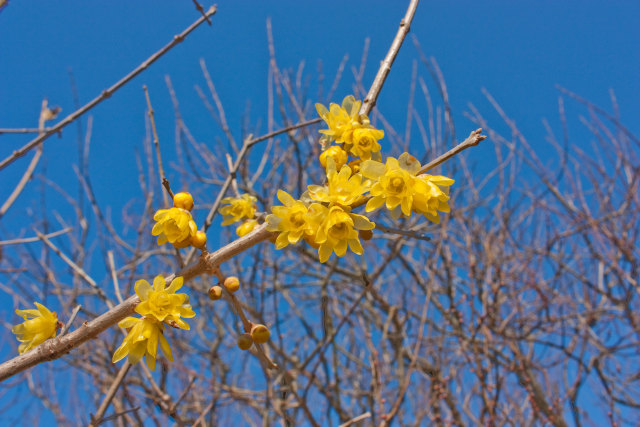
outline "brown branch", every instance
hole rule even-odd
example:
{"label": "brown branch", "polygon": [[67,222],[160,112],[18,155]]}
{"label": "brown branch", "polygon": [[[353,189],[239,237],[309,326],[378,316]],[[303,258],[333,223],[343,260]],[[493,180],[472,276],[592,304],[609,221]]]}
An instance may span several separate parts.
{"label": "brown branch", "polygon": [[[167,192],[173,196],[169,187],[168,186],[168,182],[166,178],[162,162],[161,154],[159,144],[159,140],[157,132],[155,123],[154,112],[150,99],[147,86],[143,84],[143,88],[148,108],[148,114],[152,130],[153,142],[155,147],[158,164],[158,170],[160,177],[161,184],[167,188]],[[164,206],[167,207],[169,206],[169,202],[167,197],[167,193],[163,192],[162,191]]]}
{"label": "brown branch", "polygon": [[410,25],[413,19],[419,0],[411,0],[405,15],[401,22],[397,33],[386,56],[382,62],[380,67],[366,97],[363,102],[360,110],[360,114],[368,115],[376,104],[379,93],[391,69],[393,63],[406,36],[410,29]]}
{"label": "brown branch", "polygon": [[[93,320],[84,323],[81,327],[66,335],[48,340],[39,346],[0,365],[0,382],[40,363],[57,359],[85,342],[95,337],[105,330],[133,313],[136,306],[140,301],[136,294]],[[243,251],[267,239],[272,233],[266,230],[266,225],[262,225],[247,235],[232,242],[220,249],[203,257],[199,261],[177,273],[166,278],[167,283],[177,276],[182,276],[185,282],[205,272],[214,272],[220,264],[228,260]]]}
{"label": "brown branch", "polygon": [[125,362],[116,376],[108,390],[95,415],[91,417],[92,419],[90,426],[93,427],[98,426],[103,420],[104,415],[114,397],[116,392],[132,365],[127,361]]}
{"label": "brown branch", "polygon": [[426,164],[419,170],[418,174],[422,174],[429,170],[434,168],[449,159],[449,158],[453,157],[468,148],[474,146],[478,145],[482,140],[486,139],[486,136],[481,134],[482,130],[480,127],[478,130],[472,131],[467,139],[452,149]]}
{"label": "brown branch", "polygon": [[17,159],[23,156],[30,150],[45,140],[50,136],[56,133],[106,99],[142,72],[170,50],[176,45],[184,40],[188,35],[217,11],[216,7],[212,6],[205,15],[198,19],[181,33],[177,35],[166,45],[148,58],[141,64],[113,85],[105,90],[98,96],[82,107],[69,115],[62,120],[43,134],[37,137],[19,149],[14,151],[13,154],[3,160],[0,164],[0,170],[4,168]]}

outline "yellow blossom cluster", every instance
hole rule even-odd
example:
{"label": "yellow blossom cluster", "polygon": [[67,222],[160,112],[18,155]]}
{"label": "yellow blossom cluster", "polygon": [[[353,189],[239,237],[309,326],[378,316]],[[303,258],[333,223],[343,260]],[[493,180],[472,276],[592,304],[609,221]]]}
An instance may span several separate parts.
{"label": "yellow blossom cluster", "polygon": [[194,204],[191,193],[181,192],[174,195],[173,200],[174,207],[167,209],[159,209],[154,215],[155,224],[152,230],[152,235],[158,236],[157,243],[161,245],[168,242],[178,249],[193,246],[197,248],[204,249],[206,242],[206,233],[198,231],[197,226],[191,214]]}
{"label": "yellow blossom cluster", "polygon": [[[385,205],[394,220],[402,216],[408,217],[414,212],[424,215],[433,222],[439,222],[439,212],[449,212],[448,190],[454,181],[444,176],[419,175],[420,163],[411,155],[404,153],[398,158],[388,157],[385,163],[381,162],[381,146],[378,141],[384,137],[384,132],[373,127],[366,116],[359,113],[361,103],[352,96],[347,96],[340,105],[330,104],[329,110],[320,104],[316,104],[317,111],[329,128],[320,130],[322,146],[326,148],[320,156],[320,162],[326,169],[326,183],[322,185],[310,185],[299,201],[280,189],[276,197],[284,206],[273,206],[271,214],[267,216],[267,230],[278,233],[275,243],[277,250],[296,243],[302,239],[318,250],[319,260],[325,263],[333,253],[340,257],[345,255],[347,248],[358,255],[363,253],[360,237],[368,237],[375,226],[366,216],[357,214],[351,211],[366,203],[365,212],[371,212]],[[326,147],[331,142],[338,144]]]}
{"label": "yellow blossom cluster", "polygon": [[154,370],[157,357],[158,344],[162,352],[169,361],[173,360],[171,349],[167,340],[163,335],[165,324],[181,329],[190,330],[189,326],[183,319],[196,316],[185,293],[175,293],[183,286],[183,277],[175,277],[169,286],[165,287],[165,278],[161,275],[157,275],[153,282],[153,288],[146,280],[140,280],[135,283],[135,291],[141,301],[134,310],[143,317],[128,317],[118,323],[121,328],[127,329],[128,333],[120,346],[115,352],[112,359],[114,363],[127,356],[130,363],[135,365],[144,355],[146,362],[150,369]]}
{"label": "yellow blossom cluster", "polygon": [[[439,212],[449,212],[449,187],[455,182],[448,177],[420,174],[421,165],[418,160],[406,152],[397,158],[389,157],[382,163],[380,140],[384,137],[384,131],[374,128],[366,115],[360,113],[361,102],[350,96],[345,97],[341,105],[331,103],[329,108],[317,103],[315,107],[329,129],[320,129],[323,150],[318,160],[326,171],[326,182],[322,185],[309,185],[298,201],[282,189],[277,191],[277,198],[283,205],[272,207],[271,212],[266,218],[267,230],[278,234],[274,241],[276,248],[280,249],[303,240],[318,250],[319,261],[326,262],[334,252],[339,257],[344,256],[348,248],[360,256],[363,252],[360,236],[367,241],[376,225],[365,216],[352,211],[365,204],[364,213],[372,212],[384,205],[393,219],[410,216],[415,212],[436,223],[440,220]],[[224,216],[223,225],[245,220],[236,231],[241,237],[251,231],[259,223],[255,218],[255,197],[245,194],[238,198],[226,198],[222,201],[228,204],[219,210]]]}
{"label": "yellow blossom cluster", "polygon": [[60,325],[57,318],[57,314],[38,302],[34,302],[37,309],[27,309],[23,310],[17,309],[15,313],[24,318],[24,322],[13,327],[12,331],[21,343],[18,348],[19,354],[22,354],[41,344],[46,340],[56,336],[57,330]]}

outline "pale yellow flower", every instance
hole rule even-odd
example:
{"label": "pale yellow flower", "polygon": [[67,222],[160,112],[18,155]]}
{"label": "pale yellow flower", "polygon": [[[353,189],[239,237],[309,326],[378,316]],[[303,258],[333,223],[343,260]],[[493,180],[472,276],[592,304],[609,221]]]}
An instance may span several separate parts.
{"label": "pale yellow flower", "polygon": [[228,197],[222,199],[222,203],[229,205],[219,208],[219,212],[223,215],[223,220],[222,225],[228,225],[246,219],[254,218],[256,210],[256,204],[257,198],[249,194],[242,194],[240,198]]}
{"label": "pale yellow flower", "polygon": [[295,244],[306,235],[316,234],[313,225],[312,218],[306,205],[299,200],[295,200],[286,192],[282,190],[278,190],[277,195],[278,200],[285,206],[276,206],[272,207],[272,213],[266,217],[267,226],[267,230],[280,233],[277,238],[275,243],[276,249],[281,249],[290,244]]}
{"label": "pale yellow flower", "polygon": [[381,149],[381,145],[377,141],[384,137],[384,131],[372,128],[360,128],[353,131],[352,141],[352,145],[349,146],[349,152],[354,156],[359,157],[363,160],[367,160],[372,158],[372,153],[379,153]]}
{"label": "pale yellow flower", "polygon": [[141,302],[136,306],[135,311],[139,314],[148,318],[153,318],[160,322],[164,322],[178,328],[189,330],[189,325],[181,318],[193,318],[195,314],[189,302],[187,294],[175,292],[183,286],[183,277],[175,277],[172,281],[169,287],[165,288],[165,278],[161,275],[154,277],[153,288],[146,280],[138,280],[135,284],[135,292],[140,298]]}
{"label": "pale yellow flower", "polygon": [[449,197],[449,187],[454,184],[454,180],[444,176],[435,176],[424,174],[416,177],[426,184],[427,190],[423,193],[418,193],[414,195],[413,211],[422,214],[434,223],[439,223],[440,218],[438,212],[450,212],[450,208],[448,203]]}
{"label": "pale yellow flower", "polygon": [[319,259],[322,263],[326,262],[333,252],[339,257],[344,256],[348,247],[356,254],[362,255],[363,249],[359,239],[359,235],[358,230],[370,230],[374,228],[375,224],[369,221],[365,216],[351,213],[338,206],[333,206],[329,208],[319,204],[312,204],[313,209],[319,212],[323,219],[314,238],[314,242],[319,245],[318,249]]}
{"label": "pale yellow flower", "polygon": [[158,246],[168,242],[179,248],[183,248],[190,245],[191,239],[197,232],[197,226],[193,220],[190,212],[184,209],[174,207],[169,209],[162,209],[157,211],[154,216],[154,220],[157,221],[152,230],[152,235],[158,236]]}
{"label": "pale yellow flower", "polygon": [[407,153],[403,153],[398,159],[391,157],[387,159],[386,164],[369,160],[362,163],[360,172],[366,177],[377,181],[371,188],[370,193],[373,197],[367,202],[366,211],[370,212],[385,204],[390,211],[392,217],[396,219],[403,215],[409,217],[412,211],[425,215],[429,219],[435,222],[439,222],[438,211],[448,212],[448,188],[455,181],[442,176],[432,177],[428,175],[417,177],[416,173],[420,170],[420,163]]}
{"label": "pale yellow flower", "polygon": [[363,194],[369,190],[371,182],[363,179],[362,174],[352,174],[352,170],[349,166],[345,165],[337,173],[335,163],[332,158],[327,158],[327,186],[311,185],[308,186],[308,193],[311,198],[316,201],[344,206],[350,206],[359,200]]}
{"label": "pale yellow flower", "polygon": [[325,121],[329,128],[320,130],[320,133],[325,134],[321,141],[325,144],[334,140],[338,143],[351,143],[354,130],[368,123],[368,119],[363,115],[359,115],[361,101],[356,101],[352,94],[344,98],[341,106],[334,103],[330,103],[329,110],[321,104],[317,103],[315,106],[320,117]]}
{"label": "pale yellow flower", "polygon": [[121,345],[115,352],[112,358],[113,363],[117,362],[128,355],[128,359],[131,364],[136,364],[142,357],[146,355],[146,363],[151,370],[155,370],[155,365],[158,345],[160,345],[162,352],[169,361],[173,361],[172,352],[170,347],[163,333],[164,328],[162,323],[152,318],[140,318],[128,317],[118,323],[121,328],[128,329],[128,333],[124,339]]}
{"label": "pale yellow flower", "polygon": [[13,327],[12,331],[21,343],[18,348],[19,353],[22,354],[41,344],[47,339],[55,337],[57,333],[58,323],[57,314],[52,312],[43,305],[35,302],[36,309],[15,310],[16,314],[23,317],[25,322]]}
{"label": "pale yellow flower", "polygon": [[327,168],[327,157],[331,157],[334,161],[337,169],[339,169],[348,162],[348,153],[339,146],[333,145],[322,152],[320,156],[319,155],[319,160],[323,168]]}

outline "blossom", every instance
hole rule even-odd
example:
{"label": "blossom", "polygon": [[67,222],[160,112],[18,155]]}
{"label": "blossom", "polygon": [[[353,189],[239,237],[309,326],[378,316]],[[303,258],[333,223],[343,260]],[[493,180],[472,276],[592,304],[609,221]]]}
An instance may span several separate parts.
{"label": "blossom", "polygon": [[275,243],[276,249],[282,249],[288,245],[297,243],[305,234],[310,235],[315,234],[314,222],[308,208],[302,201],[293,199],[288,193],[282,190],[278,190],[277,195],[278,200],[285,206],[276,206],[272,207],[272,214],[266,216],[267,230],[280,233],[277,238]]}
{"label": "blossom", "polygon": [[245,218],[252,219],[255,215],[257,197],[247,194],[242,194],[240,198],[228,197],[222,199],[222,203],[228,204],[228,206],[224,206],[219,209],[219,211],[223,216],[223,220],[222,225],[228,225],[240,221]]}
{"label": "blossom", "polygon": [[172,352],[167,340],[163,334],[164,327],[162,323],[152,318],[141,318],[127,317],[117,324],[122,328],[128,329],[128,333],[120,346],[115,352],[112,358],[113,363],[117,362],[128,355],[128,359],[131,364],[135,364],[144,356],[149,369],[154,370],[157,356],[157,348],[159,344],[162,352],[169,361],[173,361]]}
{"label": "blossom", "polygon": [[365,160],[371,159],[373,153],[379,153],[381,149],[381,145],[377,141],[384,137],[384,131],[373,128],[361,128],[353,130],[352,140],[352,144],[349,148],[349,152],[355,156]]}
{"label": "blossom", "polygon": [[368,124],[368,120],[365,115],[359,115],[361,101],[356,101],[352,94],[344,98],[341,106],[334,103],[330,103],[329,110],[321,104],[317,103],[315,106],[320,117],[325,121],[329,128],[318,131],[324,135],[322,139],[323,145],[333,140],[339,143],[351,143],[354,130],[360,127],[364,124]]}
{"label": "blossom", "polygon": [[414,195],[414,201],[412,209],[416,212],[422,214],[435,223],[439,223],[439,216],[438,211],[445,212],[449,212],[450,208],[448,204],[449,196],[449,188],[455,181],[445,176],[434,176],[425,174],[417,177],[420,181],[424,182],[427,188],[426,192]]}
{"label": "blossom", "polygon": [[254,219],[248,219],[250,220],[245,220],[241,225],[236,228],[236,234],[240,237],[242,237],[248,234],[255,229],[256,226],[258,226],[258,221]]}
{"label": "blossom", "polygon": [[336,168],[339,169],[348,161],[348,153],[340,147],[335,145],[330,147],[323,151],[319,157],[319,160],[323,168],[327,168],[327,157],[331,157],[336,164]]}
{"label": "blossom", "polygon": [[360,174],[352,174],[352,170],[349,166],[345,165],[337,173],[335,163],[332,158],[327,158],[327,179],[328,181],[326,186],[312,185],[308,186],[309,196],[315,201],[335,204],[343,206],[349,206],[353,204],[361,198],[362,194],[368,191],[370,186],[370,181],[363,181],[363,176]]}
{"label": "blossom", "polygon": [[152,230],[152,235],[157,236],[158,245],[162,245],[168,241],[177,248],[183,248],[191,245],[191,238],[197,233],[197,227],[191,216],[190,212],[184,209],[174,207],[169,209],[161,209],[156,212],[153,219],[157,221]]}
{"label": "blossom", "polygon": [[369,221],[365,216],[351,213],[339,206],[333,206],[329,208],[317,203],[311,206],[322,214],[323,220],[318,229],[314,240],[316,244],[319,244],[318,251],[320,262],[325,263],[333,253],[340,257],[344,256],[348,247],[356,254],[362,255],[363,249],[359,239],[359,235],[357,230],[370,230],[374,228],[375,224]]}
{"label": "blossom", "polygon": [[15,310],[16,314],[23,317],[25,322],[13,327],[12,332],[16,334],[17,338],[21,343],[18,348],[19,353],[22,354],[41,344],[47,339],[55,337],[57,333],[58,323],[57,314],[52,312],[43,305],[35,302],[36,309]]}
{"label": "blossom", "polygon": [[172,281],[169,287],[165,288],[165,278],[161,275],[154,277],[153,288],[146,280],[138,280],[135,284],[135,292],[140,298],[141,302],[136,306],[135,311],[139,314],[148,318],[152,318],[160,322],[164,322],[179,328],[189,330],[189,325],[181,318],[193,318],[195,314],[188,300],[188,296],[183,293],[174,293],[183,286],[183,277],[175,277]]}
{"label": "blossom", "polygon": [[448,188],[455,181],[443,176],[433,177],[429,175],[415,176],[420,169],[420,163],[407,153],[403,153],[398,159],[389,156],[385,164],[370,160],[363,162],[361,166],[361,173],[366,177],[377,181],[371,188],[370,193],[373,197],[367,202],[366,211],[370,212],[385,204],[390,211],[392,217],[396,219],[403,215],[409,217],[412,211],[425,215],[429,219],[435,222],[439,222],[438,211],[448,212]]}

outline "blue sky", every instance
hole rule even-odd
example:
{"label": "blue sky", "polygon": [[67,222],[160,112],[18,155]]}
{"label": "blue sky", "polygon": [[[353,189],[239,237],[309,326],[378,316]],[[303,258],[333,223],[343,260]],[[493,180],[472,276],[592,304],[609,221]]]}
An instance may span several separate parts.
{"label": "blue sky", "polygon": [[[220,1],[211,27],[204,25],[145,72],[94,110],[90,165],[91,178],[100,206],[111,211],[115,220],[126,202],[140,195],[134,154],[142,151],[146,105],[141,85],[149,86],[166,163],[174,153],[174,115],[164,76],[170,75],[186,121],[198,142],[223,136],[194,91],[194,84],[207,89],[198,60],[204,58],[218,91],[234,136],[238,139],[249,100],[253,124],[260,120],[265,133],[268,59],[266,20],[271,17],[279,67],[295,70],[302,59],[312,81],[317,77],[317,63],[322,61],[328,87],[344,54],[350,57],[334,103],[351,92],[351,66],[358,66],[365,39],[370,36],[371,42],[364,83],[369,85],[395,34],[408,2],[404,1]],[[496,126],[500,122],[482,93],[484,87],[495,97],[543,157],[547,153],[543,117],[559,130],[557,83],[610,111],[609,88],[615,90],[623,121],[633,132],[640,133],[640,31],[636,25],[640,17],[640,1],[544,1],[422,1],[411,28],[426,54],[437,59],[446,80],[459,136],[464,136],[476,126],[462,116],[471,102]],[[78,0],[29,2],[12,1],[0,14],[0,128],[36,127],[42,97],[47,97],[52,105],[61,105],[63,117],[75,110],[69,75],[72,69],[81,106],[135,67],[195,20],[198,15],[190,1],[151,0],[92,2]],[[397,130],[404,127],[412,63],[419,56],[410,39],[406,40],[377,105]],[[51,137],[45,144],[45,157],[37,170],[76,196],[78,185],[71,166],[77,163],[76,124],[66,127],[61,137]],[[37,191],[41,184],[36,179],[30,185],[0,223],[0,239],[14,238],[21,229],[32,235],[29,207],[37,211],[40,201]],[[4,202],[28,163],[29,156],[0,171],[0,202]],[[24,135],[0,135],[0,158],[4,158],[31,138]],[[573,143],[581,144],[576,104],[566,103]],[[64,211],[66,204],[60,197],[49,196],[48,207]],[[486,144],[468,155],[481,161],[492,150]],[[419,74],[428,79],[426,68],[419,64]],[[88,116],[80,120],[85,131]],[[0,303],[2,312],[12,309]],[[169,168],[169,178],[178,176]],[[215,247],[215,235],[209,237]]]}

